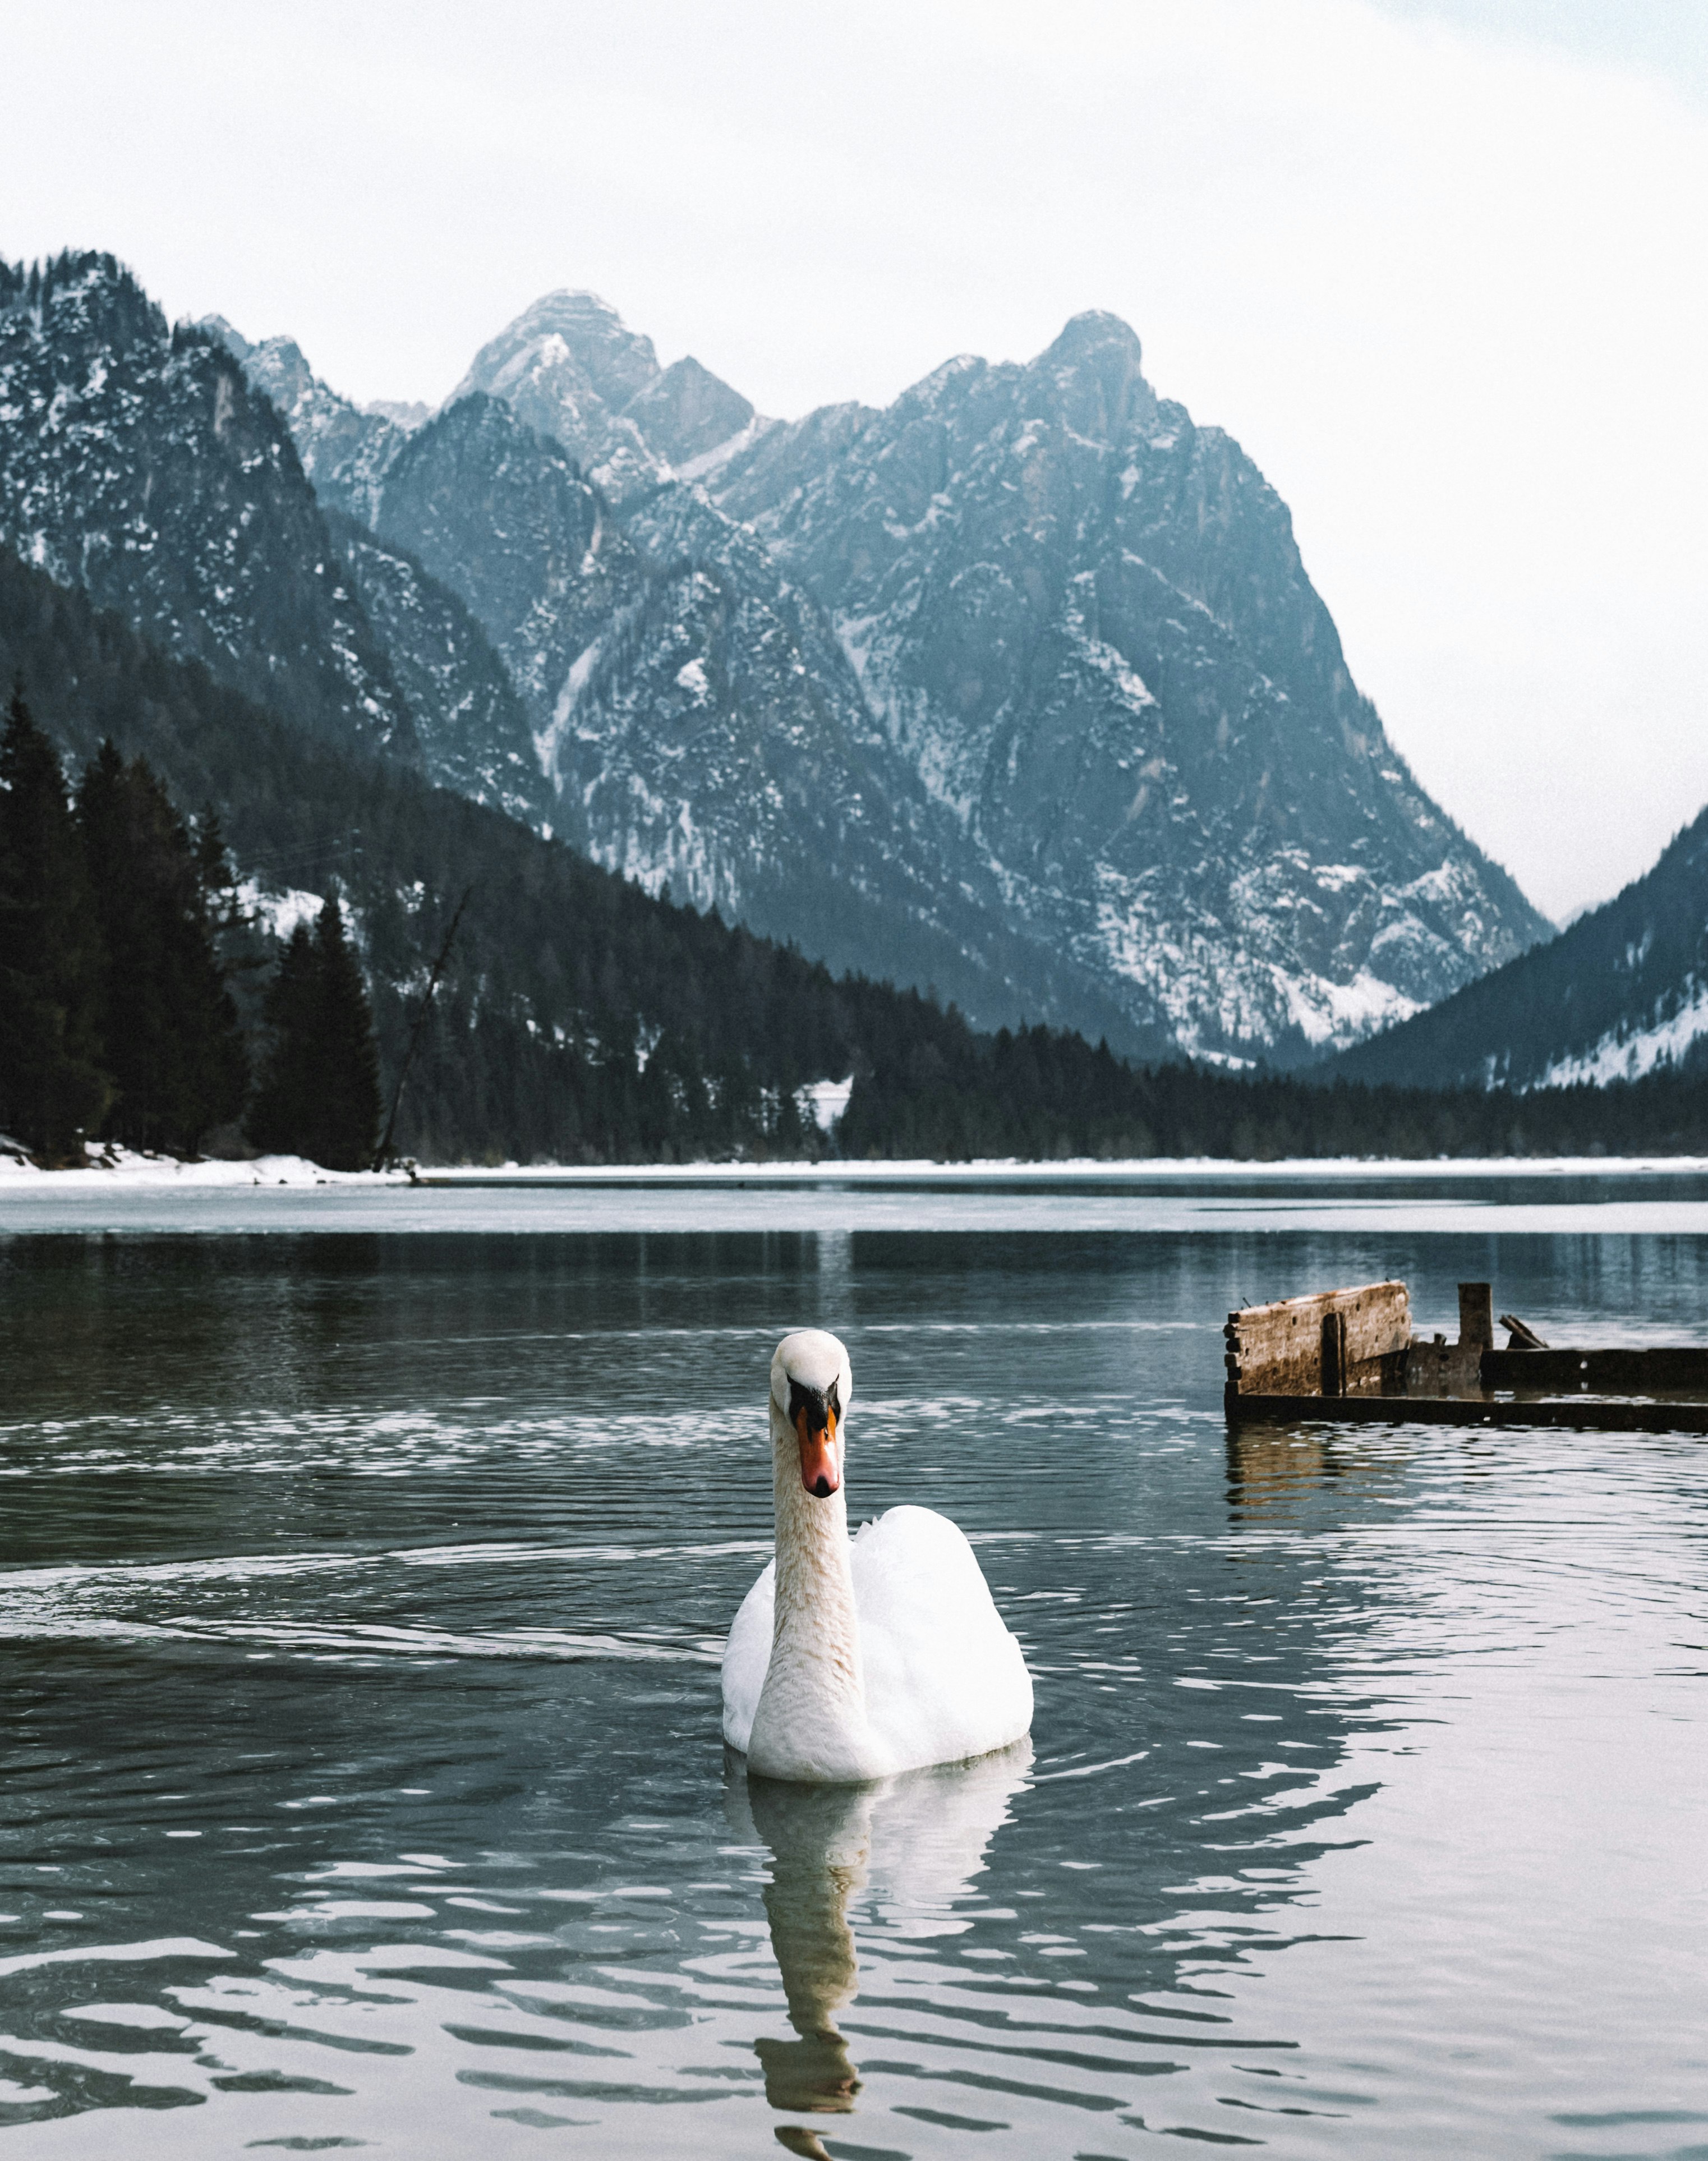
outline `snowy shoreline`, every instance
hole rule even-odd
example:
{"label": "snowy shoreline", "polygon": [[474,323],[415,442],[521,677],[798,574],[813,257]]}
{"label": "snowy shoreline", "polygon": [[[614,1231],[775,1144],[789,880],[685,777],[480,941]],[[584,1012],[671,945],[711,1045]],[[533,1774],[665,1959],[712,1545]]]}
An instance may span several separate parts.
{"label": "snowy shoreline", "polygon": [[406,1172],[341,1172],[327,1169],[299,1155],[268,1155],[248,1160],[210,1159],[190,1161],[113,1147],[103,1152],[107,1159],[84,1168],[47,1170],[11,1153],[0,1151],[0,1189],[12,1180],[31,1190],[171,1186],[232,1187],[329,1185],[397,1186],[410,1183]]}
{"label": "snowy shoreline", "polygon": [[113,1148],[110,1161],[84,1169],[49,1171],[0,1153],[0,1188],[71,1190],[163,1187],[232,1188],[580,1187],[636,1186],[783,1188],[827,1183],[860,1187],[930,1185],[1081,1185],[1205,1179],[1452,1179],[1467,1177],[1608,1177],[1692,1175],[1708,1172],[1708,1158],[1695,1156],[1404,1159],[1341,1158],[1258,1161],[1215,1158],[1035,1160],[989,1158],[949,1164],[926,1159],[876,1161],[718,1162],[586,1165],[418,1166],[411,1170],[341,1172],[327,1169],[299,1156],[265,1156],[248,1161],[206,1160],[195,1163]]}

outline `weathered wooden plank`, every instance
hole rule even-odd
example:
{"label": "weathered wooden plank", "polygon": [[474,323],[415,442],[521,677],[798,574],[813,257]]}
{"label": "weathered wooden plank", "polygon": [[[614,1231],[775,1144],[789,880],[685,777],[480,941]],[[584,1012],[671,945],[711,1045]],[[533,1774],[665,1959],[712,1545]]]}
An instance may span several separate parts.
{"label": "weathered wooden plank", "polygon": [[1420,1397],[1471,1397],[1481,1399],[1484,1391],[1481,1365],[1481,1353],[1440,1341],[1428,1342],[1414,1341],[1407,1352],[1397,1362],[1398,1374],[1390,1393]]}
{"label": "weathered wooden plank", "polygon": [[1481,1350],[1492,1347],[1494,1341],[1492,1292],[1492,1284],[1486,1283],[1461,1283],[1459,1286],[1459,1347]]}
{"label": "weathered wooden plank", "polygon": [[1230,1383],[1226,1392],[1226,1409],[1232,1425],[1339,1423],[1421,1424],[1459,1426],[1558,1427],[1584,1430],[1676,1432],[1708,1435],[1708,1403],[1553,1399],[1530,1401],[1351,1395],[1327,1400],[1284,1394],[1241,1393]]}
{"label": "weathered wooden plank", "polygon": [[1643,1394],[1662,1391],[1708,1392],[1708,1346],[1616,1346],[1600,1350],[1561,1347],[1536,1350],[1492,1349],[1482,1352],[1479,1367],[1483,1384],[1493,1388]]}
{"label": "weathered wooden plank", "polygon": [[1316,1392],[1323,1385],[1323,1321],[1332,1315],[1344,1321],[1344,1340],[1341,1339],[1342,1386],[1348,1384],[1361,1367],[1404,1348],[1411,1338],[1409,1291],[1403,1282],[1390,1281],[1282,1300],[1230,1314],[1225,1329],[1226,1370],[1230,1383],[1246,1393],[1258,1388],[1274,1393]]}
{"label": "weathered wooden plank", "polygon": [[1509,1313],[1499,1315],[1500,1325],[1509,1330],[1508,1350],[1546,1350],[1550,1348],[1544,1339],[1520,1318]]}
{"label": "weathered wooden plank", "polygon": [[1346,1391],[1347,1366],[1347,1329],[1345,1312],[1337,1309],[1325,1315],[1320,1324],[1320,1391],[1325,1398],[1342,1396]]}

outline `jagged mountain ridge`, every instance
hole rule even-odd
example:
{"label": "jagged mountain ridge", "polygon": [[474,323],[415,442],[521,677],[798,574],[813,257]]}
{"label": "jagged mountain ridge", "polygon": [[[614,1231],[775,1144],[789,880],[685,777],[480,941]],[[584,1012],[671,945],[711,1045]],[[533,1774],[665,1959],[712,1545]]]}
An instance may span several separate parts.
{"label": "jagged mountain ridge", "polygon": [[[550,820],[604,863],[858,966],[936,983],[984,1022],[1045,1016],[1145,1051],[1169,1041],[1205,1055],[1287,1057],[1352,1038],[1516,952],[1544,926],[1515,888],[1421,794],[1346,673],[1332,623],[1302,570],[1285,508],[1231,440],[1157,398],[1142,375],[1137,338],[1113,318],[1083,317],[1029,367],[952,362],[884,411],[832,407],[790,425],[767,423],[693,362],[660,369],[650,345],[589,296],[550,295],[484,351],[475,368],[503,393],[473,390],[424,423],[339,399],[285,339],[253,346],[213,325],[288,411],[315,491],[371,530],[390,565],[347,560],[346,599],[423,711],[421,739],[450,783],[518,807],[516,711],[479,684],[472,640],[446,637],[444,601],[460,601],[503,661],[557,794]],[[411,578],[443,589],[435,607],[398,602]],[[566,435],[607,479],[608,492],[563,447]],[[430,619],[435,659],[410,650]],[[504,737],[482,749],[476,711]],[[514,409],[530,397],[549,438]]]}
{"label": "jagged mountain ridge", "polygon": [[25,271],[0,263],[0,543],[123,614],[170,654],[200,661],[220,680],[322,733],[417,755],[414,719],[335,549],[289,435],[269,401],[253,393],[227,351],[198,331],[169,330],[161,312],[112,258],[83,254]]}
{"label": "jagged mountain ridge", "polygon": [[503,399],[523,423],[564,445],[596,486],[615,500],[676,476],[679,466],[690,477],[697,464],[739,437],[756,419],[751,404],[690,357],[661,368],[650,339],[629,331],[609,304],[586,291],[560,291],[542,297],[481,349],[446,405],[476,393]]}
{"label": "jagged mountain ridge", "polygon": [[992,867],[1014,916],[1137,1002],[1151,1001],[1188,1050],[1224,1054],[1327,1044],[1429,1002],[1524,947],[1547,928],[1516,887],[1424,795],[1349,676],[1330,617],[1303,570],[1285,507],[1232,439],[1157,397],[1143,376],[1138,339],[1116,317],[1088,315],[1028,367],[951,361],[880,414],[843,406],[762,434],[707,481],[719,506],[751,525],[828,611],[893,742]]}
{"label": "jagged mountain ridge", "polygon": [[[200,661],[220,680],[334,742],[381,747],[471,797],[548,823],[555,799],[539,770],[526,711],[475,616],[419,565],[341,515],[347,505],[376,499],[378,475],[409,430],[387,418],[360,415],[317,383],[289,340],[252,347],[219,320],[172,331],[131,275],[109,257],[83,254],[24,272],[0,264],[0,539],[60,579],[114,607],[168,652]],[[281,403],[323,474],[342,456],[360,463],[367,489],[313,488]]]}
{"label": "jagged mountain ridge", "polygon": [[[303,459],[332,503],[367,507],[378,544],[405,554],[429,581],[456,595],[486,630],[522,697],[554,794],[532,817],[640,884],[803,945],[835,966],[872,968],[935,988],[981,1019],[1045,1018],[1153,1054],[1169,1048],[1083,972],[1006,925],[995,887],[966,856],[954,826],[895,764],[829,624],[752,536],[695,491],[671,482],[632,496],[621,517],[557,440],[527,424],[505,400],[471,391],[408,435],[386,435],[315,378],[289,340],[251,346],[227,325],[211,325],[282,397],[303,433]],[[467,730],[422,722],[434,776],[486,799],[524,807],[511,750],[477,759]],[[379,628],[397,636],[406,612],[388,607],[351,533],[346,555]],[[400,648],[398,674],[425,714],[417,664]],[[643,391],[669,383],[644,347]]]}
{"label": "jagged mountain ridge", "polygon": [[1538,1087],[1639,1079],[1659,1068],[1708,1064],[1708,810],[1704,810],[1670,842],[1651,869],[1604,905],[1575,919],[1565,931],[1426,1012],[1344,1054],[1333,1070],[1357,1080],[1502,1088],[1522,1093]]}
{"label": "jagged mountain ridge", "polygon": [[[991,898],[1007,924],[1118,1000],[1130,1025],[1204,1055],[1291,1057],[1344,1042],[1428,1004],[1544,935],[1549,925],[1421,790],[1347,672],[1333,622],[1302,566],[1285,507],[1231,437],[1158,397],[1143,375],[1138,339],[1115,317],[1086,315],[1029,366],[953,361],[883,411],[834,406],[788,426],[751,419],[703,456],[691,490],[680,474],[642,486],[669,462],[631,416],[654,351],[591,295],[550,295],[490,343],[466,378],[575,448],[607,479],[633,537],[663,560],[647,529],[695,527],[697,545],[730,557],[706,507],[752,530],[836,629],[846,669],[820,651],[810,666],[829,695],[846,703],[848,671],[893,753],[876,764],[898,802],[919,793],[951,815],[930,832],[944,883]],[[697,797],[691,760],[654,755],[643,716],[672,702],[658,685],[628,694],[623,741],[594,732],[627,782],[590,790],[587,843],[600,857],[655,879],[716,831],[715,781]],[[742,860],[744,884],[719,903],[751,909],[764,873],[740,834],[723,834],[722,860]],[[559,712],[560,782],[586,788]],[[572,661],[559,705],[575,702],[593,661]],[[695,514],[664,506],[690,492],[700,500]]]}

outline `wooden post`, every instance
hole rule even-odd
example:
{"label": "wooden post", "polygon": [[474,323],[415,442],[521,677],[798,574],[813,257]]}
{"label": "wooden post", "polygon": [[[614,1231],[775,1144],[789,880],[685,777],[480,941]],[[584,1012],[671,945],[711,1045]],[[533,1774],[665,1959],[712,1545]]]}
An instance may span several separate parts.
{"label": "wooden post", "polygon": [[1320,1330],[1321,1351],[1321,1393],[1324,1397],[1342,1397],[1346,1392],[1346,1319],[1344,1311],[1334,1310],[1323,1316]]}
{"label": "wooden post", "polygon": [[1461,1283],[1458,1286],[1460,1316],[1459,1348],[1481,1351],[1493,1348],[1494,1329],[1492,1286],[1489,1283]]}

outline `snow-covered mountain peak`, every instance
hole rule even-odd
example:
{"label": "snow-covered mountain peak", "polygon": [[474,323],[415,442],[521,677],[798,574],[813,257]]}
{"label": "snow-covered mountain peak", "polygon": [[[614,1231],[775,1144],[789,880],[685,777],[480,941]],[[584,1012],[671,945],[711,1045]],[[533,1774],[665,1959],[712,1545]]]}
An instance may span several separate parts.
{"label": "snow-covered mountain peak", "polygon": [[1063,422],[1075,434],[1102,445],[1122,445],[1148,424],[1156,414],[1159,401],[1142,372],[1142,341],[1122,318],[1104,311],[1086,311],[1071,318],[1054,341],[1026,370],[1028,379],[1040,387],[1048,386]]}
{"label": "snow-covered mountain peak", "polygon": [[649,445],[677,470],[687,466],[742,433],[756,417],[752,404],[690,356],[675,362],[643,388],[625,409],[627,416],[638,425]]}
{"label": "snow-covered mountain peak", "polygon": [[617,311],[596,293],[565,289],[542,296],[480,349],[453,398],[477,390],[514,399],[525,384],[539,383],[571,391],[580,403],[590,391],[601,404],[617,410],[662,372],[650,339],[628,330]]}
{"label": "snow-covered mountain peak", "polygon": [[564,445],[599,486],[617,499],[669,478],[742,434],[756,417],[749,402],[690,356],[662,368],[650,339],[627,329],[618,312],[596,294],[566,289],[544,295],[482,348],[449,403],[477,392],[504,400],[523,423]]}

